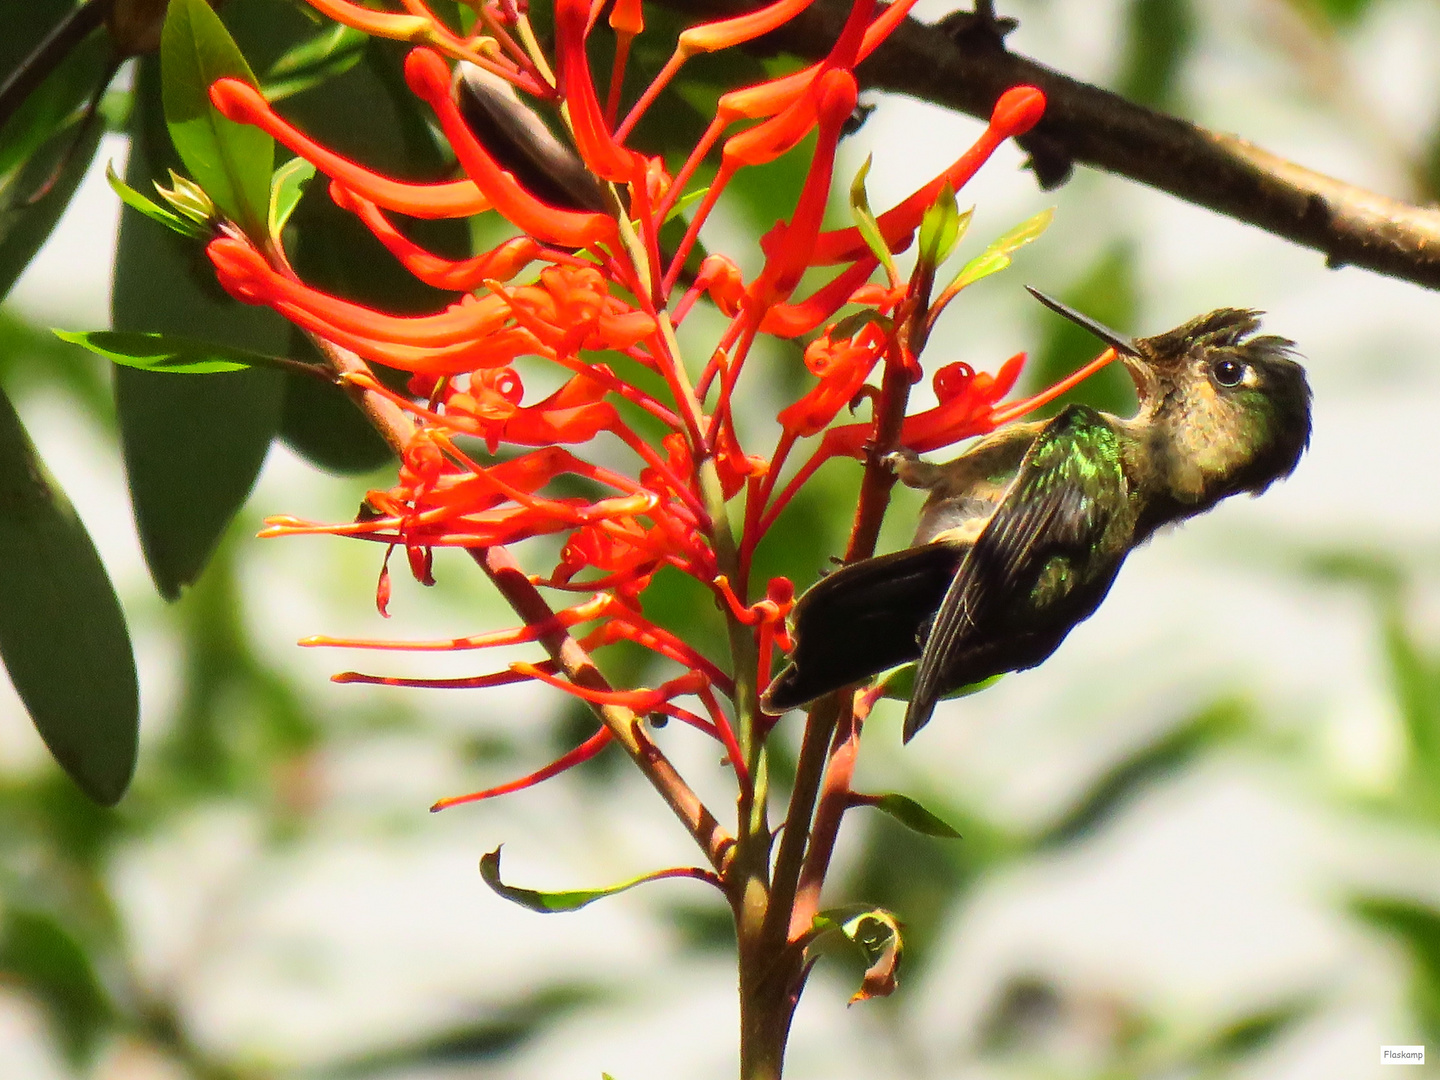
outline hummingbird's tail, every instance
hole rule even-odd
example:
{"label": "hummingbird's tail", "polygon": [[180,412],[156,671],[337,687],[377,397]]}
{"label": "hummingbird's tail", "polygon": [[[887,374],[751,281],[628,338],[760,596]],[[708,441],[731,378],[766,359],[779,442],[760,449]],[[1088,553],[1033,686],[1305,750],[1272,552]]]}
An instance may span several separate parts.
{"label": "hummingbird's tail", "polygon": [[919,633],[936,611],[968,545],[938,542],[847,565],[822,579],[799,599],[791,620],[796,643],[787,666],[774,678],[762,696],[761,705],[765,712],[777,715],[827,693],[919,658]]}

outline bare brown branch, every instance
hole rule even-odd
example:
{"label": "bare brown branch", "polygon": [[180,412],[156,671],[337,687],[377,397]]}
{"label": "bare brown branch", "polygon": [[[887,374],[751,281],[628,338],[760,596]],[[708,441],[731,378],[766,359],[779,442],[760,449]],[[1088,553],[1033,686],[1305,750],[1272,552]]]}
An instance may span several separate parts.
{"label": "bare brown branch", "polygon": [[[1290,162],[1239,138],[1141,107],[1105,90],[1068,77],[1027,58],[1007,52],[1000,37],[969,16],[953,17],[943,25],[927,25],[910,18],[858,69],[864,86],[899,92],[984,118],[1003,90],[1022,83],[1043,89],[1049,103],[1044,121],[1021,143],[1031,152],[1041,181],[1062,182],[1072,161],[1122,175],[1324,253],[1330,266],[1354,265],[1432,288],[1440,288],[1440,209],[1414,205],[1349,184]],[[762,42],[767,46],[809,57],[822,56],[837,34],[850,4],[836,0],[823,0]],[[746,0],[666,0],[673,6],[706,18],[754,7]]]}

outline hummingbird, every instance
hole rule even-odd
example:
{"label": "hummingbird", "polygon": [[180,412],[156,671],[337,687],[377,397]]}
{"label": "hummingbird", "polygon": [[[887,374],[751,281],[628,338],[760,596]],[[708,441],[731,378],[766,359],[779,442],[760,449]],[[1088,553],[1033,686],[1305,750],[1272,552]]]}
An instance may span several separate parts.
{"label": "hummingbird", "polygon": [[1310,388],[1288,338],[1258,334],[1261,312],[1223,307],[1156,336],[1131,340],[1032,288],[1035,298],[1112,346],[1135,384],[1139,410],[1128,419],[1073,403],[1051,419],[1011,424],[985,436],[948,464],[931,464],[904,448],[885,458],[903,484],[929,492],[911,548],[843,566],[802,594],[790,616],[795,648],[761,698],[764,711],[775,715],[907,663],[918,661],[904,725],[906,743],[929,721],[940,696],[1007,672],[1033,668],[1051,655],[1074,626],[1096,612],[1128,554],[1162,527],[1195,516],[1241,491],[1256,495],[1293,471],[1311,436]]}

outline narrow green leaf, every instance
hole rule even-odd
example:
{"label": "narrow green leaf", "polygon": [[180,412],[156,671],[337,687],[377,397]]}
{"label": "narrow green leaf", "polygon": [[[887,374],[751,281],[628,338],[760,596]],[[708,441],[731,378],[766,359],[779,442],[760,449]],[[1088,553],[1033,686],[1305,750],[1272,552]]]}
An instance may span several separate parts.
{"label": "narrow green leaf", "polygon": [[280,358],[187,338],[156,333],[109,331],[74,332],[54,330],[57,337],[85,348],[120,365],[148,371],[195,375],[237,371],[252,367],[292,368],[293,362]]}
{"label": "narrow green leaf", "polygon": [[887,814],[915,832],[934,837],[949,839],[961,839],[961,834],[939,817],[914,800],[897,793],[884,793],[872,802],[867,798],[865,805],[870,805]]}
{"label": "narrow green leaf", "polygon": [[107,164],[106,177],[109,184],[123,203],[181,235],[194,239],[201,239],[208,235],[206,229],[198,223],[181,216],[150,200],[128,185],[114,172],[112,164]]}
{"label": "narrow green leaf", "polygon": [[363,58],[369,38],[361,31],[337,23],[325,28],[315,35],[293,46],[279,57],[265,73],[261,86],[267,100],[272,103],[312,88],[351,69]]}
{"label": "narrow green leaf", "polygon": [[212,106],[208,94],[211,84],[221,77],[236,77],[257,86],[255,77],[220,19],[205,0],[171,0],[162,33],[160,54],[162,67],[164,112],[173,143],[190,174],[224,212],[252,238],[263,239],[274,153],[273,140],[259,129],[227,120]]}
{"label": "narrow green leaf", "polygon": [[1053,219],[1055,209],[1049,208],[1035,215],[993,242],[979,255],[966,264],[946,291],[958,291],[1009,266],[1014,252],[1040,236]]}
{"label": "narrow green leaf", "polygon": [[278,247],[282,247],[281,234],[304,193],[307,184],[315,175],[315,166],[303,158],[295,157],[277,169],[272,179],[267,226],[270,238]]}
{"label": "narrow green leaf", "polygon": [[868,156],[853,179],[849,193],[849,199],[852,216],[862,237],[893,279],[898,274],[893,257],[884,239],[877,221],[869,205],[865,184],[872,162],[872,156]]}
{"label": "narrow green leaf", "polygon": [[67,498],[45,468],[8,399],[0,393],[0,654],[15,689],[52,754],[89,797],[111,806],[123,795],[135,767],[140,709],[135,667],[122,609],[91,540]]}
{"label": "narrow green leaf", "polygon": [[[500,846],[493,851],[483,856],[480,861],[480,872],[485,883],[500,896],[533,911],[544,913],[567,912],[577,910],[597,900],[620,893],[648,882],[682,875],[674,870],[657,871],[614,886],[596,889],[546,892],[506,885],[500,878]],[[688,870],[682,876],[692,876]]]}

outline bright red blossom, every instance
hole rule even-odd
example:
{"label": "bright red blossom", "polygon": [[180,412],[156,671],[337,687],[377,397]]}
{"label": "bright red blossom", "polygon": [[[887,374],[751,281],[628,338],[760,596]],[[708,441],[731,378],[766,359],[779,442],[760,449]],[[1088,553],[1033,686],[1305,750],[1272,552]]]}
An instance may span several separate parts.
{"label": "bright red blossom", "polygon": [[[275,114],[254,88],[223,78],[210,89],[213,103],[231,119],[258,125],[329,177],[331,199],[361,220],[397,260],[428,285],[462,294],[443,310],[427,316],[389,315],[313,289],[245,238],[227,232],[207,248],[221,284],[240,301],[271,306],[301,327],[370,361],[414,374],[405,395],[361,373],[349,381],[394,402],[416,420],[394,487],[370,493],[359,520],[338,526],[275,518],[267,533],[328,532],[404,547],[415,577],[429,583],[433,547],[490,548],[557,532],[566,536],[557,564],[530,579],[545,589],[594,592],[593,600],[555,613],[553,623],[441,643],[311,641],[383,648],[480,648],[538,640],[551,629],[595,622],[581,644],[637,643],[681,670],[655,687],[605,692],[570,682],[546,661],[461,680],[412,680],[421,684],[479,686],[534,680],[594,702],[678,717],[720,741],[743,789],[749,782],[724,702],[736,685],[722,665],[643,616],[643,594],[663,568],[696,578],[754,636],[759,668],[745,679],[763,687],[795,593],[789,580],[773,579],[759,603],[748,602],[748,560],[796,491],[832,456],[862,457],[874,434],[873,421],[831,426],[840,413],[879,393],[869,381],[878,367],[920,370],[897,333],[911,302],[904,288],[870,282],[879,262],[856,228],[822,231],[839,137],[856,104],[855,66],[898,25],[912,3],[894,3],[876,16],[873,0],[856,2],[829,56],[798,73],[727,93],[707,134],[673,179],[660,159],[628,144],[635,126],[689,56],[751,40],[803,11],[805,0],[782,0],[750,14],[685,30],[669,63],[617,126],[630,41],[645,28],[638,0],[618,0],[608,18],[618,44],[606,94],[598,88],[585,48],[600,8],[587,0],[556,0],[554,78],[510,34],[514,17],[486,8],[491,45],[455,35],[414,0],[403,16],[337,0],[310,0],[318,10],[353,27],[419,43],[404,65],[410,88],[430,106],[465,175],[421,185],[384,178],[317,145]],[[465,124],[453,98],[447,56],[481,63],[545,107],[562,103],[575,150],[615,195],[614,214],[554,207],[524,188]],[[788,153],[815,132],[815,148],[795,212],[760,240],[765,264],[750,280],[725,255],[709,254],[683,289],[678,286],[700,229],[737,170]],[[744,445],[732,413],[754,343],[761,334],[792,339],[826,325],[847,305],[862,305],[876,317],[845,333],[830,325],[804,347],[815,386],[778,413],[780,439],[768,453]],[[1017,355],[992,376],[954,363],[934,375],[938,406],[905,418],[900,442],[919,451],[935,449],[994,428],[1023,361]],[[1000,97],[983,136],[950,167],[877,220],[891,250],[905,248],[944,186],[961,187],[1000,144],[1037,123],[1045,101],[1034,87],[1016,87]],[[456,218],[495,208],[523,234],[466,260],[444,259],[411,242],[386,215]],[[675,253],[665,252],[659,228],[727,127],[742,117],[759,121],[724,139],[718,171]],[[704,363],[679,355],[672,329],[704,297],[731,321]],[[738,565],[727,564],[705,476],[711,468],[724,501],[744,496]],[[604,728],[560,760],[521,780],[472,796],[481,799],[536,782],[596,754],[612,737]],[[804,466],[785,476],[786,456],[799,441],[817,436],[820,442]],[[792,300],[807,270],[838,265],[829,281]],[[478,461],[463,437],[479,439],[490,458]],[[533,394],[525,383],[539,378],[554,390]],[[402,681],[346,674],[345,681]]]}

